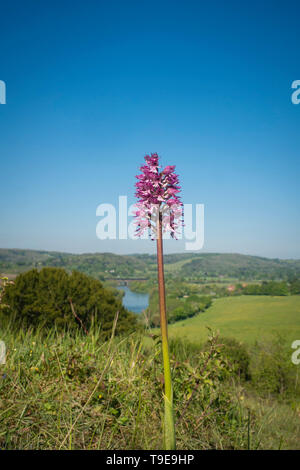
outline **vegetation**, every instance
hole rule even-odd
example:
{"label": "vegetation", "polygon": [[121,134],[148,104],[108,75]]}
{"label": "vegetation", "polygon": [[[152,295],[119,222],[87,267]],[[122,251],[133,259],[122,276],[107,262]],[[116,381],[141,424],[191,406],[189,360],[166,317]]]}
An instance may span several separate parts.
{"label": "vegetation", "polygon": [[[45,336],[40,329],[15,331],[10,325],[0,330],[0,335],[7,345],[6,365],[1,365],[0,392],[1,407],[0,422],[0,448],[5,449],[161,449],[161,415],[163,411],[161,396],[163,386],[160,345],[155,341],[151,341],[148,346],[136,335],[114,338],[103,343],[101,331],[94,327],[87,336],[80,328],[73,334],[66,332],[60,333],[53,327]],[[300,422],[299,417],[299,392],[295,380],[288,384],[289,402],[281,386],[272,386],[272,390],[266,390],[263,384],[265,363],[256,362],[256,356],[251,358],[251,366],[255,365],[254,378],[245,382],[234,364],[232,352],[222,346],[224,340],[211,336],[208,344],[202,345],[180,340],[172,340],[170,346],[174,385],[174,399],[178,449],[299,449]],[[279,354],[278,359],[281,369],[286,370],[285,358]],[[281,378],[276,373],[273,382],[281,383]],[[256,379],[261,377],[257,391]],[[257,355],[263,354],[263,350],[258,350]]]}
{"label": "vegetation", "polygon": [[239,341],[252,344],[256,341],[261,341],[264,339],[272,338],[277,331],[285,338],[286,345],[290,348],[292,341],[296,339],[300,338],[300,324],[299,320],[300,304],[300,296],[290,296],[275,297],[267,296],[238,296],[216,299],[211,307],[204,312],[191,318],[178,322],[170,326],[169,331],[170,336],[184,338],[193,342],[205,341],[207,337],[207,326],[219,331],[222,336],[227,336],[232,337]]}
{"label": "vegetation", "polygon": [[[170,288],[170,284],[168,282],[166,292],[166,299],[168,323],[174,323],[180,320],[186,319],[206,310],[212,303],[211,296],[186,295],[182,295],[179,290],[177,291]],[[149,306],[146,312],[146,315],[148,319],[148,325],[154,327],[159,325],[158,295],[157,288],[153,288],[150,293]]]}
{"label": "vegetation", "polygon": [[81,272],[101,280],[120,277],[121,278],[144,277],[145,271],[144,263],[140,262],[134,258],[129,256],[119,256],[111,253],[74,255],[75,254],[42,251],[0,249],[0,270],[4,273],[18,273],[26,271],[33,268],[41,269],[44,267],[58,267],[63,268],[70,272],[74,270]]}
{"label": "vegetation", "polygon": [[253,256],[248,256],[236,254],[216,254],[210,253],[200,255],[194,259],[184,264],[180,270],[181,275],[187,278],[210,277],[225,276],[242,280],[257,279],[286,279],[291,276],[299,277],[300,273],[300,260],[289,260],[271,259]]}
{"label": "vegetation", "polygon": [[246,347],[242,342],[238,342],[236,339],[228,337],[222,337],[218,339],[222,346],[223,355],[224,354],[228,360],[232,370],[234,374],[237,374],[239,378],[247,381],[251,379],[250,366],[250,355]]}
{"label": "vegetation", "polygon": [[133,292],[140,293],[147,293],[150,291],[154,284],[153,281],[131,281],[129,286],[131,291]]}
{"label": "vegetation", "polygon": [[[122,256],[109,253],[98,253],[77,255],[65,253],[28,250],[6,249],[0,249],[0,273],[19,273],[33,268],[54,267],[60,267],[69,271],[76,270],[101,280],[122,278],[127,279],[151,279],[156,278],[156,255],[138,255]],[[196,253],[168,254],[164,256],[165,269],[167,278],[176,276],[185,281],[222,280],[226,278],[232,278],[238,280],[262,279],[267,280],[286,280],[300,277],[300,260],[283,260],[236,254]]]}
{"label": "vegetation", "polygon": [[[6,279],[0,280],[0,339],[5,341],[7,350],[6,364],[0,365],[0,448],[8,449],[162,449],[161,427],[163,379],[159,330],[151,328],[146,334],[136,316],[122,307],[122,293],[113,288],[120,279],[131,279],[130,287],[133,291],[150,293],[150,303],[147,311],[148,327],[158,326],[158,302],[156,286],[156,258],[148,255],[121,256],[106,254],[77,255],[21,250],[0,250],[0,269],[2,273],[22,273],[13,281]],[[299,449],[300,421],[300,384],[297,367],[291,361],[291,342],[300,338],[300,292],[299,261],[284,261],[238,255],[198,254],[185,253],[165,256],[166,285],[172,373],[173,377],[177,443],[179,449]],[[212,330],[221,332],[219,338],[212,334]],[[120,315],[115,326],[116,311]]]}
{"label": "vegetation", "polygon": [[295,403],[295,392],[299,391],[299,387],[297,373],[295,365],[291,362],[291,350],[287,348],[285,340],[279,333],[272,342],[268,341],[257,341],[252,349],[252,353],[253,359],[251,367],[251,374],[256,391],[262,396],[266,397],[271,396],[277,396],[281,401],[290,402],[293,406]]}
{"label": "vegetation", "polygon": [[137,326],[137,321],[135,316],[124,309],[120,300],[116,296],[113,291],[103,288],[102,283],[81,273],[75,271],[69,275],[65,270],[58,268],[44,268],[39,271],[34,269],[18,276],[13,283],[6,287],[3,297],[3,303],[7,305],[2,309],[2,322],[5,318],[12,319],[16,328],[33,328],[42,327],[47,330],[54,325],[56,329],[67,329],[82,328],[86,333],[94,323],[100,325],[103,336],[110,335],[115,315],[119,311],[117,334],[134,330]]}
{"label": "vegetation", "polygon": [[[282,296],[291,295],[298,292],[298,287],[299,281],[295,280],[290,282],[282,281],[264,281],[260,283],[238,283],[229,285],[205,283],[206,284],[198,283],[185,282],[178,279],[169,279],[166,284],[168,320],[170,324],[178,321],[193,317],[199,313],[203,312],[211,306],[214,299],[225,297],[239,296],[244,295]],[[135,281],[130,284],[130,288],[137,292],[150,292],[150,297],[149,306],[147,310],[148,322],[151,326],[156,327],[159,323],[158,306],[158,298],[157,289],[154,281]]]}
{"label": "vegetation", "polygon": [[242,289],[242,293],[246,295],[264,295],[281,296],[288,295],[292,291],[294,291],[294,289],[284,281],[280,282],[271,281],[273,282],[264,282],[261,284],[251,284],[246,286]]}

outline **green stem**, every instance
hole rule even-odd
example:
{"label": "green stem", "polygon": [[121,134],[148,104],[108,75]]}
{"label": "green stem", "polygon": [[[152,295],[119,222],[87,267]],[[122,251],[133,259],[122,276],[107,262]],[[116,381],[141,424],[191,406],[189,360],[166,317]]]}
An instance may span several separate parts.
{"label": "green stem", "polygon": [[165,408],[164,427],[164,444],[165,450],[175,450],[176,447],[175,436],[174,415],[173,410],[173,395],[171,373],[169,352],[167,322],[166,310],[165,289],[164,275],[163,254],[162,223],[162,216],[160,212],[159,215],[157,225],[157,254],[158,276],[159,297],[160,317],[160,321],[162,341],[162,348],[164,371],[165,394],[164,395]]}

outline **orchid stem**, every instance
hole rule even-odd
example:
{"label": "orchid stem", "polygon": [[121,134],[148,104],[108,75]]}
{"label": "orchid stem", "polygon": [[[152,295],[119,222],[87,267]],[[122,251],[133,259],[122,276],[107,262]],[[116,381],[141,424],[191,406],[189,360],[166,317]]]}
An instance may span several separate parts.
{"label": "orchid stem", "polygon": [[164,371],[164,378],[165,390],[164,399],[165,405],[164,428],[164,444],[165,450],[176,450],[173,404],[173,396],[171,372],[168,339],[168,333],[166,309],[165,284],[164,277],[163,252],[162,223],[162,215],[159,210],[159,214],[157,226],[157,255],[158,277],[159,297],[160,317],[160,321],[162,341],[162,347]]}

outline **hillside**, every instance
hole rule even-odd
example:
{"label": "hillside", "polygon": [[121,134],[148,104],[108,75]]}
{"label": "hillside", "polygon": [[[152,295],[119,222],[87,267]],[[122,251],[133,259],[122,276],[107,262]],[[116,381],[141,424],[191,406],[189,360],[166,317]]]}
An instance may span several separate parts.
{"label": "hillside", "polygon": [[[69,271],[74,270],[80,271],[99,279],[120,278],[148,278],[156,276],[156,257],[152,255],[118,255],[111,253],[101,253],[75,254],[56,252],[14,249],[0,249],[0,272],[16,274],[34,268],[39,268],[51,266],[56,267],[63,267]],[[166,275],[193,280],[209,278],[218,278],[227,277],[239,279],[283,279],[300,276],[300,260],[284,260],[237,254],[201,253],[177,253],[164,256]]]}
{"label": "hillside", "polygon": [[300,273],[300,260],[290,260],[270,259],[261,257],[236,254],[229,254],[207,253],[199,256],[187,262],[181,267],[180,272],[183,276],[188,277],[199,276],[199,275],[216,277],[221,276],[226,276],[241,279],[258,279],[262,278],[266,279],[278,278],[283,279],[292,276],[298,277]]}
{"label": "hillside", "polygon": [[99,279],[112,278],[116,277],[125,278],[143,277],[145,273],[145,263],[142,261],[129,256],[121,256],[110,253],[105,253],[83,254],[79,255],[67,253],[29,250],[11,249],[0,249],[0,272],[5,273],[18,273],[26,271],[33,268],[52,267],[62,267],[69,271],[76,270]]}

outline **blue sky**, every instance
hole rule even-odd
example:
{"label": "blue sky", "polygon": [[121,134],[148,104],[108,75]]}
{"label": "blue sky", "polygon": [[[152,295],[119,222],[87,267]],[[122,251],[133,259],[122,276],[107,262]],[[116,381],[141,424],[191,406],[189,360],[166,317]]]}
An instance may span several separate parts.
{"label": "blue sky", "polygon": [[[154,243],[150,241],[101,241],[96,238],[96,207],[101,203],[117,204],[119,195],[128,195],[129,202],[134,202],[134,178],[146,152],[159,152],[163,164],[175,164],[181,179],[183,202],[205,204],[205,242],[203,251],[236,252],[283,258],[300,258],[299,178],[300,106],[291,103],[292,82],[300,78],[300,7],[298,2],[222,1],[211,2],[197,1],[47,1],[24,1],[1,2],[0,55],[0,77],[7,85],[7,105],[0,105],[0,150],[1,168],[0,247],[42,249],[75,252],[96,252],[111,251],[117,253],[154,252]],[[166,252],[183,251],[183,242],[166,242]]]}

